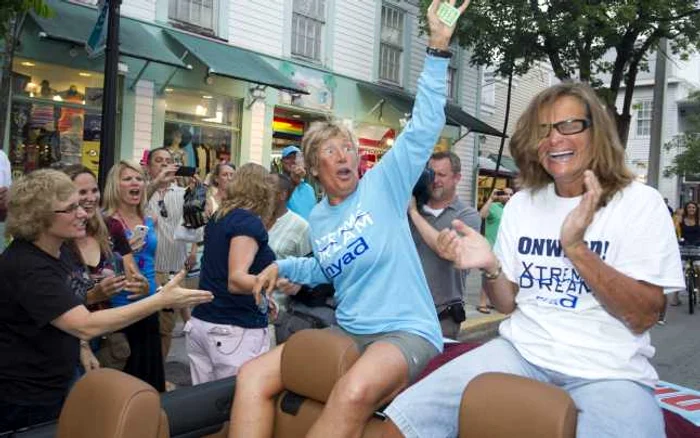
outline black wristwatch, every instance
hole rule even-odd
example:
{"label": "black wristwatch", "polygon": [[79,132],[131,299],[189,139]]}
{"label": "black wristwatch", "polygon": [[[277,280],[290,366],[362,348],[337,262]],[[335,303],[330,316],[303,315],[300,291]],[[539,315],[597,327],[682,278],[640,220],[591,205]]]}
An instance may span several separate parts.
{"label": "black wristwatch", "polygon": [[426,49],[426,53],[432,56],[442,58],[450,58],[454,55],[448,50],[444,50],[431,47],[427,47]]}

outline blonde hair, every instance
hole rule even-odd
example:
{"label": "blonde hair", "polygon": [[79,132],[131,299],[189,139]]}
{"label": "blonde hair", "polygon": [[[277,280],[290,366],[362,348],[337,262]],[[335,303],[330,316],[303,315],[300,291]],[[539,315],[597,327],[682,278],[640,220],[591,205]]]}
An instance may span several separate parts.
{"label": "blonde hair", "polygon": [[75,186],[68,176],[60,171],[49,169],[43,169],[29,173],[13,183],[10,189],[10,198],[6,226],[6,234],[15,238],[25,239],[32,242],[38,239],[40,235],[50,227],[54,217],[54,201],[64,202],[77,192]]}
{"label": "blonde hair", "polygon": [[562,97],[575,97],[586,109],[587,117],[590,121],[590,162],[585,165],[594,172],[602,187],[602,195],[598,208],[607,204],[614,195],[632,182],[635,178],[625,165],[625,152],[620,142],[616,126],[607,109],[590,86],[582,83],[564,82],[545,89],[534,98],[518,121],[510,143],[511,153],[520,171],[518,182],[520,187],[538,191],[546,186],[554,180],[541,165],[538,150],[541,139],[539,137],[540,111],[552,105]]}
{"label": "blonde hair", "polygon": [[143,170],[140,165],[132,161],[122,160],[111,168],[107,176],[103,197],[103,206],[106,216],[111,216],[115,214],[121,204],[121,199],[119,191],[119,186],[122,172],[127,169],[137,172],[144,179],[144,186],[138,208],[138,212],[141,217],[145,217],[145,212],[147,203],[145,182],[146,180]]}
{"label": "blonde hair", "polygon": [[237,208],[245,209],[259,216],[267,228],[271,223],[275,207],[276,183],[270,173],[263,166],[253,163],[246,163],[235,172],[233,178],[225,187],[221,205],[215,214],[214,219],[217,220],[223,217],[231,211]]}
{"label": "blonde hair", "polygon": [[[357,152],[359,142],[355,134],[349,128],[339,121],[335,120],[329,120],[327,121],[320,121],[312,123],[309,128],[305,133],[301,143],[305,161],[311,170],[318,172],[319,158],[319,153],[320,146],[328,140],[334,138],[343,138],[351,142]],[[355,165],[358,164],[359,157],[357,153],[355,155]]]}
{"label": "blonde hair", "polygon": [[[92,236],[99,244],[101,253],[105,255],[111,255],[110,239],[110,235],[98,206],[97,205],[97,210],[92,218],[88,219],[86,225],[86,232],[88,236]],[[74,164],[63,169],[63,172],[67,174],[74,183],[78,175],[86,174],[91,176],[96,182],[97,178],[94,172],[85,166],[80,164]]]}

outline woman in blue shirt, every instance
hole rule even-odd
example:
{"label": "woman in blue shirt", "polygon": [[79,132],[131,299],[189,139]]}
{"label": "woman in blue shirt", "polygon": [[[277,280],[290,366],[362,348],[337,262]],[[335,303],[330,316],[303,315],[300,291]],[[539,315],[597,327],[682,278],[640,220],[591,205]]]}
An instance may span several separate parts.
{"label": "woman in blue shirt", "polygon": [[[338,122],[322,122],[312,125],[307,131],[302,142],[306,162],[312,175],[318,179],[326,195],[314,208],[309,219],[314,258],[277,261],[258,276],[257,292],[264,288],[270,295],[279,276],[298,284],[314,285],[331,282],[335,288],[336,316],[341,330],[355,341],[362,355],[334,387],[322,413],[307,435],[311,437],[348,437],[361,435],[366,422],[381,402],[393,396],[415,379],[428,361],[442,350],[442,336],[434,305],[408,225],[407,210],[412,190],[432,152],[445,123],[446,77],[450,54],[448,48],[453,29],[439,20],[436,13],[440,1],[435,0],[429,9],[427,19],[430,30],[428,55],[420,78],[411,120],[381,162],[359,180],[358,140],[349,128]],[[263,436],[273,426],[274,398],[283,388],[281,377],[281,360],[284,344],[244,366],[238,376],[232,416],[230,437]],[[457,11],[460,15],[468,7],[466,0]]]}
{"label": "woman in blue shirt", "polygon": [[252,294],[257,275],[275,259],[274,253],[268,245],[268,235],[265,227],[271,222],[274,207],[275,185],[268,171],[258,164],[248,163],[235,172],[231,181],[225,186],[222,204],[205,227],[204,248],[199,286],[214,293],[213,302],[196,307],[184,329],[187,339],[187,348],[193,385],[236,375],[243,363],[269,350],[268,310],[266,306],[257,307]]}

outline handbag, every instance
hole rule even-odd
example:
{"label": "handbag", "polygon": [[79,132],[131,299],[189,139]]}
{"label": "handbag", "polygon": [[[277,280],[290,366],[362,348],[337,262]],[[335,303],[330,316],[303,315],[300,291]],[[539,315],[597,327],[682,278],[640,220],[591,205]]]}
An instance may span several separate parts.
{"label": "handbag", "polygon": [[131,354],[130,346],[125,334],[120,332],[110,333],[102,336],[99,347],[95,354],[102,367],[110,368],[119,370],[123,370]]}

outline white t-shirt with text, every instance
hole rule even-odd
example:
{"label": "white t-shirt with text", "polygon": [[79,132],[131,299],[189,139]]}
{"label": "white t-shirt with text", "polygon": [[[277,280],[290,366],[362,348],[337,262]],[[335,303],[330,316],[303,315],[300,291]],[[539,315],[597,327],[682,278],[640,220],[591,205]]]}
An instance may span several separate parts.
{"label": "white t-shirt with text", "polygon": [[[517,306],[512,316],[500,325],[500,335],[511,341],[524,358],[535,365],[568,375],[588,379],[627,379],[653,386],[658,377],[648,360],[656,352],[650,343],[649,331],[638,336],[604,309],[591,290],[562,251],[559,238],[562,224],[567,216],[581,201],[581,197],[563,198],[556,195],[551,183],[547,188],[534,193],[527,189],[517,193],[506,206],[500,226],[495,252],[508,279],[518,285]],[[685,288],[679,251],[672,222],[661,196],[656,190],[634,181],[619,193],[603,208],[596,213],[584,236],[586,243],[609,265],[629,277],[662,287],[668,293]]]}

